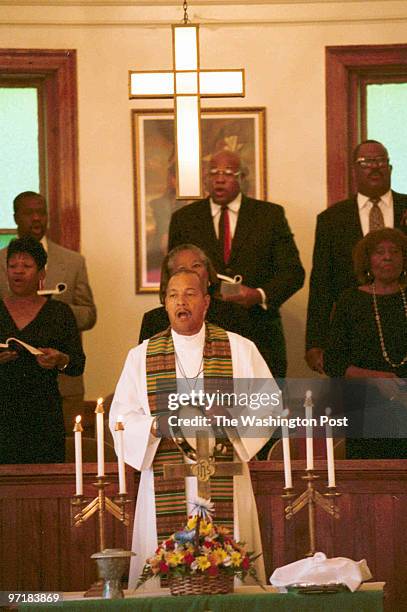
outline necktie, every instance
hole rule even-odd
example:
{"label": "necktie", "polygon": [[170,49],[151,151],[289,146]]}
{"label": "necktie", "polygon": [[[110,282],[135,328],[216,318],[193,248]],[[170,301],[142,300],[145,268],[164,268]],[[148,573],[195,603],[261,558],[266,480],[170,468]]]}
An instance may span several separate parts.
{"label": "necktie", "polygon": [[378,204],[380,202],[380,198],[378,199],[371,198],[370,201],[373,204],[369,213],[369,231],[373,231],[381,229],[384,227],[384,219],[383,214]]}
{"label": "necktie", "polygon": [[221,250],[223,254],[223,260],[226,265],[229,261],[231,250],[231,236],[230,227],[229,210],[227,205],[222,207],[219,223],[219,242]]}

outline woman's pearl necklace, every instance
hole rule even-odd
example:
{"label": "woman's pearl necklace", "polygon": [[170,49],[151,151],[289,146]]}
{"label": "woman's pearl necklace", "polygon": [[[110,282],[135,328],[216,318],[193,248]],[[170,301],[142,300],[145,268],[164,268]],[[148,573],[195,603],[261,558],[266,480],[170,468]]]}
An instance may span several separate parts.
{"label": "woman's pearl necklace", "polygon": [[[375,318],[377,326],[381,349],[384,360],[393,368],[398,368],[404,365],[407,361],[407,354],[400,363],[393,363],[390,359],[385,346],[383,332],[380,315],[377,302],[375,282],[372,286],[373,303]],[[403,288],[399,285],[400,290],[404,307],[405,317],[407,320],[407,300],[405,292]]]}

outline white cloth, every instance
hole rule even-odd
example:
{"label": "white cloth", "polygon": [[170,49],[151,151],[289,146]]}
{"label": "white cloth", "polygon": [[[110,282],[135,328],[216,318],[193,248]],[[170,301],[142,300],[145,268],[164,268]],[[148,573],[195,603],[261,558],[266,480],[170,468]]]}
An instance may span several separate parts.
{"label": "white cloth", "polygon": [[[359,215],[363,236],[365,236],[369,231],[369,217],[370,211],[373,205],[369,197],[360,193],[357,194],[357,199]],[[383,215],[384,223],[385,227],[394,227],[394,213],[392,192],[390,190],[381,196],[378,205]]]}
{"label": "white cloth", "polygon": [[339,584],[345,584],[352,592],[356,590],[364,580],[369,580],[372,576],[365,560],[357,562],[350,559],[340,557],[328,559],[325,554],[321,552],[316,552],[313,557],[300,560],[276,569],[270,578],[270,582],[273,586],[282,587],[300,583],[320,585],[332,583]]}
{"label": "white cloth", "polygon": [[[157,537],[153,470],[152,463],[160,441],[150,433],[153,418],[150,413],[146,384],[146,355],[148,339],[130,351],[116,389],[109,416],[110,427],[115,438],[114,426],[120,414],[124,422],[124,457],[126,463],[141,471],[134,525],[132,550],[138,555],[131,559],[129,582],[129,587],[134,588],[146,559],[154,554],[158,544]],[[235,532],[234,537],[246,542],[248,549],[257,553],[261,552],[261,540],[256,506],[248,466],[243,463],[243,474],[234,477],[234,510]],[[235,388],[240,385],[247,387],[253,379],[263,379],[262,389],[278,394],[278,388],[265,362],[253,342],[234,333],[227,332],[231,348],[234,379],[242,379],[240,383],[235,381]],[[205,332],[203,326],[200,332],[193,336],[181,336],[172,331],[175,350],[187,376],[195,377],[201,363]],[[244,437],[244,430],[230,435],[237,457],[243,462],[249,461],[262,447],[272,435],[274,428],[261,428],[262,438]],[[187,500],[196,497],[196,479],[190,476],[186,485]],[[261,557],[257,567],[260,580],[265,583],[264,564]],[[182,377],[177,364],[177,377]],[[253,427],[245,429],[253,435]],[[262,416],[261,410],[256,412],[256,416]],[[258,385],[253,384],[258,392]],[[267,407],[267,414],[272,413]]]}

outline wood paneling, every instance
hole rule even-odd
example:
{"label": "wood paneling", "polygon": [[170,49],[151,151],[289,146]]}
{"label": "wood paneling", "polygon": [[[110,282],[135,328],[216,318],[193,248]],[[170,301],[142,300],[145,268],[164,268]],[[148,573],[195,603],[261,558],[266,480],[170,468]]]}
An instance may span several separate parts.
{"label": "wood paneling", "polygon": [[[338,490],[341,494],[337,501],[341,515],[336,521],[318,507],[316,515],[317,550],[324,552],[329,557],[344,556],[355,560],[366,559],[375,581],[386,581],[386,611],[391,612],[407,612],[407,547],[404,542],[407,531],[407,460],[381,460],[357,461],[336,461]],[[308,550],[307,510],[303,509],[290,521],[284,519],[284,503],[281,497],[284,479],[282,462],[252,462],[251,472],[259,514],[267,576],[276,568],[304,557]],[[304,490],[306,484],[300,479],[304,472],[304,462],[293,461],[294,486],[298,494]],[[316,461],[316,473],[320,476],[317,487],[322,493],[327,482],[326,462]]]}
{"label": "wood paneling", "polygon": [[[75,483],[74,467],[71,463],[59,465],[0,466],[0,590],[48,590],[77,591],[87,589],[96,577],[96,566],[89,556],[97,550],[97,520],[94,516],[80,528],[71,528],[69,499],[73,495]],[[336,461],[338,490],[342,495],[337,499],[341,515],[339,520],[335,520],[318,508],[316,513],[317,535],[317,548],[330,556],[343,556],[358,560],[366,558],[375,581],[387,581],[386,608],[388,612],[401,612],[407,609],[407,547],[404,542],[407,531],[407,461]],[[253,462],[250,467],[259,513],[267,575],[271,574],[275,568],[302,558],[308,550],[307,510],[303,510],[288,522],[284,517],[284,502],[281,496],[283,485],[283,466],[281,461]],[[131,549],[132,525],[126,528],[109,515],[107,521],[107,546]],[[85,495],[94,497],[95,464],[85,464]],[[304,467],[304,461],[293,461],[293,473],[295,490],[300,493],[306,484],[301,479]],[[316,460],[316,473],[320,475],[318,487],[321,492],[326,484],[326,462]],[[134,500],[137,488],[138,476],[128,467],[129,497]],[[107,474],[114,484],[110,489],[110,496],[117,491],[117,464],[107,464]],[[130,504],[128,509],[132,522],[135,504]]]}
{"label": "wood paneling", "polygon": [[[96,580],[96,563],[89,558],[98,548],[98,520],[96,514],[80,527],[70,527],[70,500],[75,490],[75,470],[73,464],[51,464],[47,465],[28,465],[0,466],[0,590],[80,591],[88,588]],[[106,514],[106,541],[109,548],[118,547],[130,550],[134,507],[133,501],[127,508],[131,520],[128,528],[114,519],[110,514]],[[95,497],[97,492],[91,483],[95,481],[96,464],[84,464],[84,494],[88,497]],[[106,475],[112,483],[106,490],[110,498],[118,492],[117,463],[106,464]],[[128,468],[127,477],[129,498],[134,501],[137,484],[132,470]]]}

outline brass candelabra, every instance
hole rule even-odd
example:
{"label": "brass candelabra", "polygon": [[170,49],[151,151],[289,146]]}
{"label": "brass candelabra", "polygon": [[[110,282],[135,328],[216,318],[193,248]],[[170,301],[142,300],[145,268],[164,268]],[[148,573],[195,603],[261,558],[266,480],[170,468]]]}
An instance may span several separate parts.
{"label": "brass candelabra", "polygon": [[120,494],[112,500],[106,496],[105,487],[109,484],[105,476],[97,476],[97,482],[93,483],[98,490],[98,495],[93,499],[87,498],[82,495],[75,495],[71,500],[71,522],[72,526],[79,527],[85,522],[94,514],[98,511],[99,533],[99,539],[100,551],[106,550],[105,535],[105,516],[107,511],[125,525],[129,526],[129,518],[128,514],[125,510],[125,505],[130,501],[125,494]]}
{"label": "brass candelabra", "polygon": [[306,475],[301,478],[307,482],[307,487],[305,491],[292,500],[296,495],[293,488],[284,488],[284,493],[282,497],[288,502],[285,508],[285,518],[288,520],[292,519],[298,512],[306,506],[308,506],[309,551],[305,556],[313,556],[316,551],[316,542],[315,511],[317,506],[321,507],[322,509],[336,519],[340,517],[339,509],[336,503],[337,496],[340,496],[335,487],[327,487],[327,492],[322,494],[314,488],[313,482],[320,477],[315,475],[313,470],[306,470]]}

